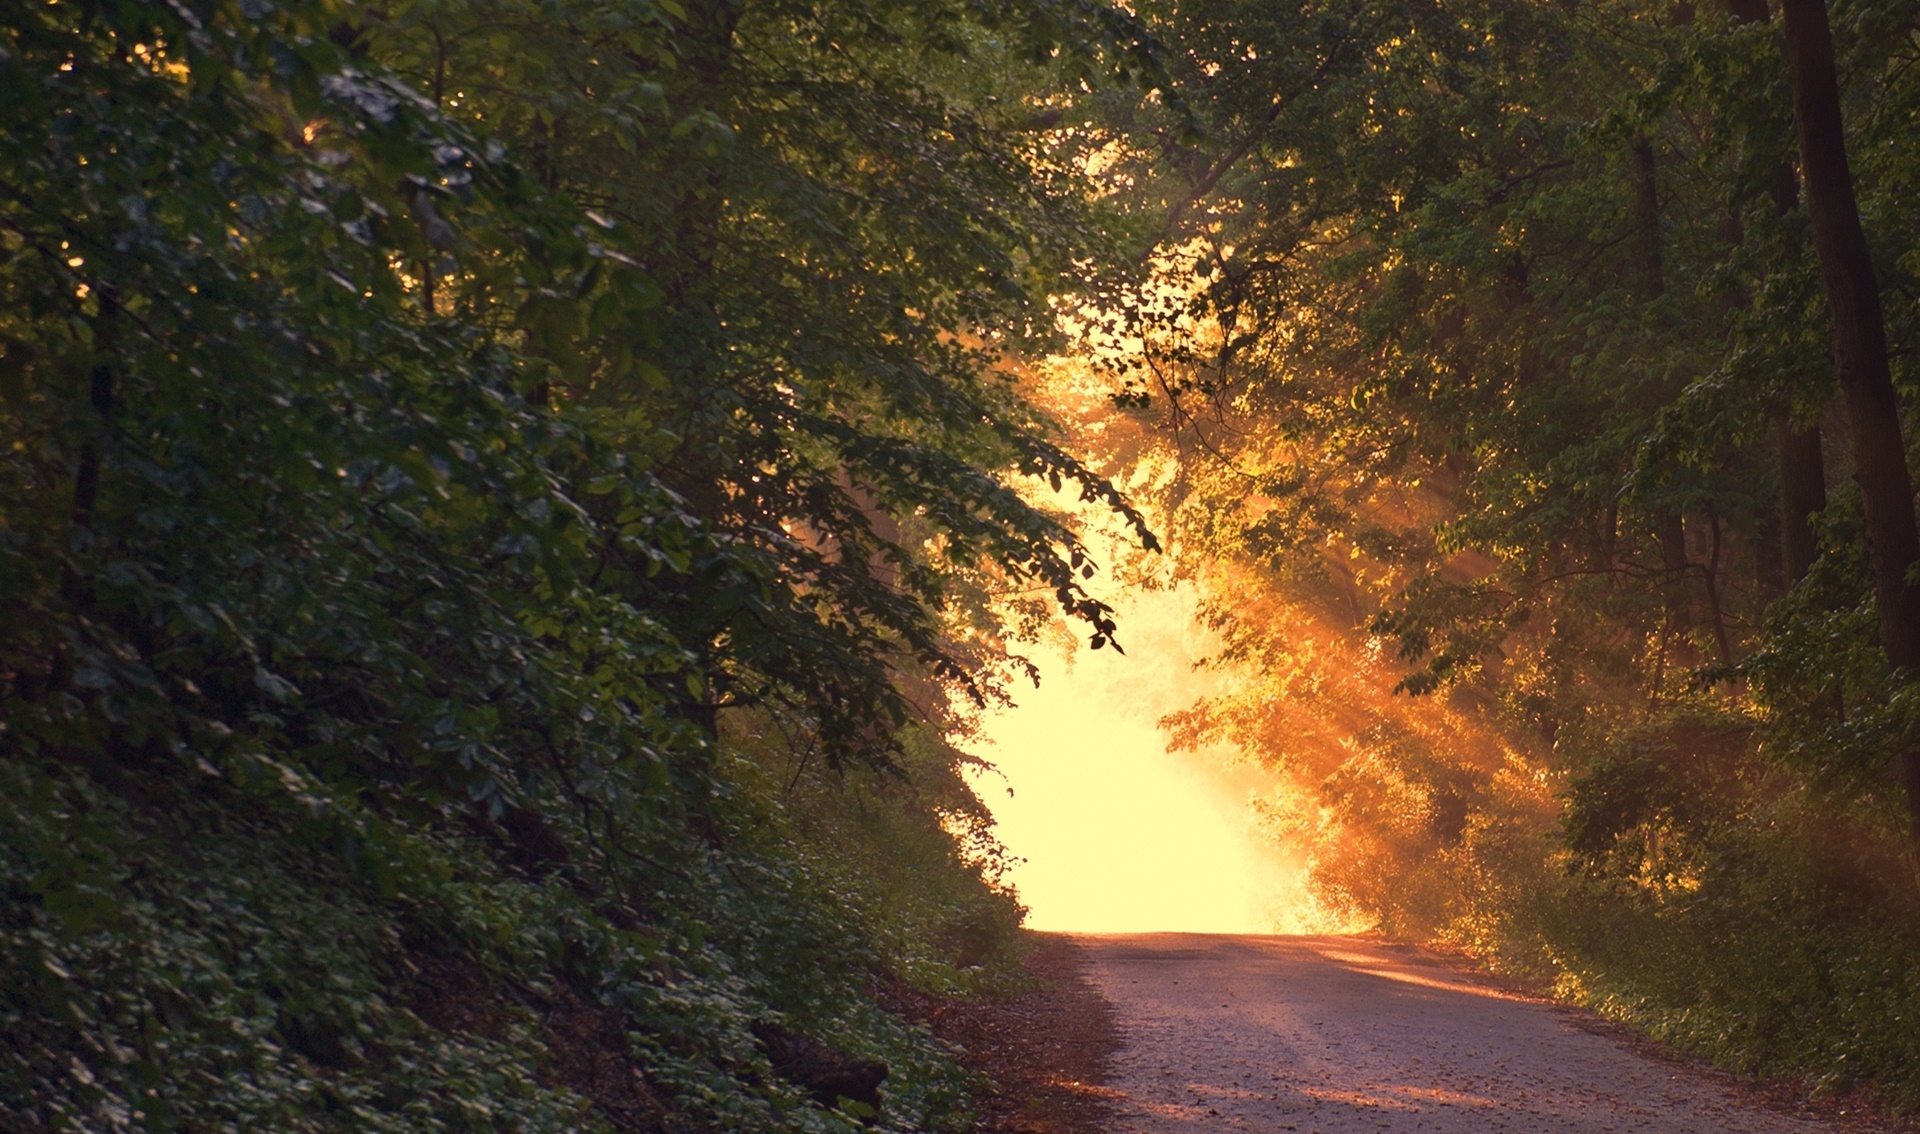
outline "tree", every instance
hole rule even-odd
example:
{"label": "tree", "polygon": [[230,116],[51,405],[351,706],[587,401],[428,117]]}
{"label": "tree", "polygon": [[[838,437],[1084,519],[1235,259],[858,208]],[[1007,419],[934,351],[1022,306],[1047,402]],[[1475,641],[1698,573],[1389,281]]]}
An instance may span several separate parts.
{"label": "tree", "polygon": [[[1920,583],[1909,578],[1920,559],[1920,531],[1915,522],[1912,484],[1901,427],[1901,415],[1891,376],[1879,288],[1857,206],[1847,154],[1831,32],[1823,0],[1782,0],[1787,49],[1807,206],[1831,322],[1834,361],[1849,420],[1855,472],[1866,516],[1867,546],[1884,650],[1896,672],[1920,668]],[[1907,797],[1912,839],[1920,852],[1920,743],[1908,740],[1896,756]]]}
{"label": "tree", "polygon": [[[1,1008],[0,1125],[148,1121],[154,1126],[469,1125],[488,1106],[530,1129],[588,1129],[585,1095],[550,1087],[533,1035],[578,1005],[598,1035],[649,1037],[626,1052],[708,1122],[731,1129],[829,1129],[840,1122],[777,1082],[748,1025],[781,1012],[900,1053],[902,1125],[961,1121],[957,1069],[866,999],[888,900],[804,837],[757,765],[816,750],[863,790],[917,771],[934,787],[887,796],[905,840],[897,870],[950,889],[914,907],[1010,930],[1015,905],[962,857],[946,827],[960,754],[936,741],[950,695],[980,694],[1011,664],[977,587],[999,578],[1034,584],[1105,639],[1113,621],[1082,589],[1089,564],[1075,534],[1016,491],[1024,476],[1054,477],[1126,511],[997,368],[1092,241],[1075,188],[999,117],[1081,75],[1148,63],[1121,13],[1077,4],[840,5],[454,2],[364,9],[320,0],[193,0],[161,6],[62,0],[0,20],[0,812],[0,980],[23,993]],[[506,979],[532,1015],[495,1040],[411,1013],[424,969],[409,950],[474,965],[482,999]],[[965,79],[979,57],[1008,61],[1007,84]]]}
{"label": "tree", "polygon": [[[1399,934],[1444,936],[1569,987],[1626,991],[1660,1027],[1715,1015],[1692,1042],[1755,1064],[1837,1073],[1833,1055],[1747,1021],[1793,1019],[1839,1043],[1848,1014],[1899,1001],[1914,954],[1911,797],[1888,776],[1889,755],[1910,749],[1912,691],[1893,639],[1910,555],[1887,555],[1886,512],[1912,523],[1901,436],[1916,245],[1911,211],[1893,203],[1916,184],[1911,11],[1854,5],[1837,24],[1825,139],[1839,147],[1842,102],[1857,142],[1859,210],[1877,245],[1852,244],[1853,297],[1882,278],[1889,382],[1872,405],[1878,474],[1827,488],[1821,449],[1849,450],[1849,438],[1815,426],[1833,388],[1821,278],[1835,272],[1793,184],[1792,92],[1765,6],[1468,4],[1258,5],[1212,0],[1139,9],[1174,50],[1172,72],[1198,129],[1189,137],[1136,107],[1111,113],[1116,192],[1154,220],[1153,281],[1093,297],[1137,357],[1114,367],[1114,412],[1159,437],[1171,542],[1222,633],[1223,692],[1169,721],[1182,744],[1226,743],[1287,777],[1267,809],[1276,833],[1306,856],[1326,903]],[[1877,1083],[1904,1082],[1914,1048],[1891,1022],[1851,1049]]]}

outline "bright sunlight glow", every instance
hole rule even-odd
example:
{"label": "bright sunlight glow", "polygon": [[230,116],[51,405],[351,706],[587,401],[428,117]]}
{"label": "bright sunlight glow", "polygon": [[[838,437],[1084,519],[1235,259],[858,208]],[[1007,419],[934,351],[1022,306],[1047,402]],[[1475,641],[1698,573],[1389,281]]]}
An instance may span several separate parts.
{"label": "bright sunlight glow", "polygon": [[1169,753],[1158,719],[1204,692],[1211,675],[1192,666],[1212,646],[1204,629],[1195,623],[1192,594],[1184,589],[1128,592],[1115,600],[1125,657],[1108,650],[1037,648],[1030,653],[1042,672],[1042,686],[1016,691],[1017,707],[988,717],[978,752],[996,768],[973,773],[974,788],[994,811],[1000,838],[1022,862],[1009,875],[1030,910],[1029,926],[1045,930],[1109,932],[1164,930],[1267,933],[1298,931],[1310,915],[1300,868],[1257,829],[1248,801],[1251,794],[1272,789],[1271,778],[1244,767],[1235,768],[1219,751]]}

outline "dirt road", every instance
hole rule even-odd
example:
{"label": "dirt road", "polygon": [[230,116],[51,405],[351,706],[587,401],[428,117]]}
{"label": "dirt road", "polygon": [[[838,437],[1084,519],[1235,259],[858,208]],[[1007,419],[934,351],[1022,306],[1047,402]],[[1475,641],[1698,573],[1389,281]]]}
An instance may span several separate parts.
{"label": "dirt road", "polygon": [[1074,937],[1089,959],[1089,976],[1114,1006],[1124,1043],[1113,1060],[1107,1084],[1116,1113],[1114,1134],[1181,1134],[1192,1131],[1244,1130],[1339,1134],[1415,1131],[1444,1134],[1831,1134],[1837,1127],[1759,1107],[1731,1085],[1678,1064],[1647,1057],[1596,1031],[1578,1014],[1499,991],[1417,949],[1339,938],[1153,934]]}

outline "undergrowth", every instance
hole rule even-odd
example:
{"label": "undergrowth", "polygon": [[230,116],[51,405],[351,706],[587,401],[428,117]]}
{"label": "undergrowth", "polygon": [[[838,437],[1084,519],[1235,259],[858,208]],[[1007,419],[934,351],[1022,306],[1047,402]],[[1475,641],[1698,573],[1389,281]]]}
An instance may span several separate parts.
{"label": "undergrowth", "polygon": [[[64,767],[12,761],[0,765],[0,880],[6,896],[0,966],[9,995],[0,1014],[0,1118],[13,1130],[602,1130],[639,1128],[826,1131],[862,1128],[858,1111],[821,1107],[774,1072],[750,1028],[769,1019],[890,1069],[877,1129],[965,1129],[973,1083],[926,1030],[891,1017],[874,1003],[875,981],[894,977],[948,992],[977,987],[984,970],[953,965],[942,932],[958,925],[991,938],[1001,958],[1016,938],[1018,906],[992,895],[937,826],[918,841],[875,841],[912,824],[906,809],[870,795],[800,825],[750,784],[718,814],[723,846],[683,839],[672,860],[608,871],[609,863],[547,863],[532,870],[496,864],[484,834],[387,829],[379,853],[405,862],[402,874],[373,871],[337,823],[275,792],[248,791],[215,773],[176,783],[126,780],[115,793]],[[950,897],[916,889],[915,909],[895,911],[853,860],[825,868],[826,845],[890,861],[896,887],[916,871],[947,874]],[[586,1004],[633,1085],[593,1083],[561,1020]],[[850,802],[850,784],[824,793]]]}
{"label": "undergrowth", "polygon": [[1444,842],[1423,826],[1398,850],[1418,868],[1392,873],[1396,857],[1330,849],[1318,865],[1321,894],[1403,938],[1446,941],[1537,988],[1631,1026],[1675,1048],[1744,1074],[1791,1081],[1813,1097],[1865,1096],[1899,1111],[1920,1110],[1920,889],[1897,822],[1886,807],[1840,799],[1754,753],[1746,726],[1682,713],[1610,735],[1607,751],[1586,754],[1573,774],[1541,775],[1528,791],[1490,782],[1457,839]]}
{"label": "undergrowth", "polygon": [[1920,944],[1920,889],[1903,870],[1896,836],[1871,849],[1837,837],[1862,819],[1818,807],[1800,810],[1795,801],[1779,805],[1772,818],[1714,848],[1714,860],[1692,885],[1663,892],[1595,874],[1565,857],[1538,875],[1522,899],[1496,914],[1494,930],[1482,937],[1498,964],[1544,982],[1562,997],[1630,1025],[1676,1048],[1746,1074],[1795,1081],[1816,1098],[1861,1093],[1902,1111],[1920,1110]]}

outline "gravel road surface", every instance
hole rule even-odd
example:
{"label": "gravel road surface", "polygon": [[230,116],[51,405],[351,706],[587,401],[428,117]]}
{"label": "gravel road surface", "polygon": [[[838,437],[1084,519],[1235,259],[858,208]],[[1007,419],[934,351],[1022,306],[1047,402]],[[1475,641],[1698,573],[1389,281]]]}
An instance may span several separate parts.
{"label": "gravel road surface", "polygon": [[1107,1085],[1116,1115],[1115,1134],[1165,1134],[1233,1130],[1341,1134],[1416,1131],[1438,1134],[1831,1134],[1837,1127],[1761,1107],[1733,1085],[1680,1064],[1647,1057],[1595,1029],[1584,1015],[1501,991],[1416,948],[1346,938],[1150,934],[1117,936],[1074,935],[1089,959],[1090,977],[1114,1006],[1124,1045],[1112,1061]]}

